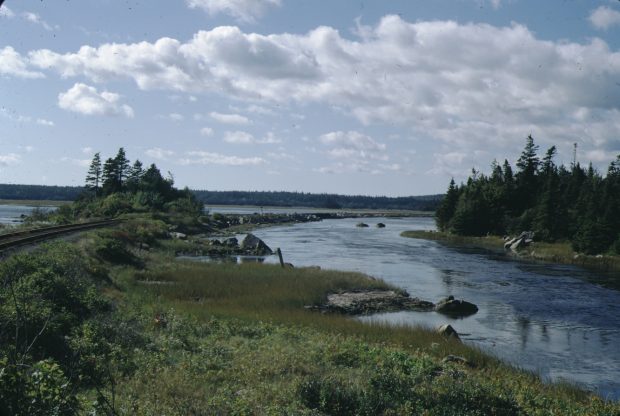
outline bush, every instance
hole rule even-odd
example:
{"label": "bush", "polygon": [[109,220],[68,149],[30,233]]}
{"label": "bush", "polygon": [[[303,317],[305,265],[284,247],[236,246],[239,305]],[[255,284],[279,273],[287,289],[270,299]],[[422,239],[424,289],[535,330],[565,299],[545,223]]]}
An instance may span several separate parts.
{"label": "bush", "polygon": [[0,359],[0,414],[7,415],[54,416],[67,416],[77,414],[78,408],[78,401],[66,376],[59,365],[52,360],[43,360],[30,365],[23,364],[19,366],[9,364],[6,359]]}

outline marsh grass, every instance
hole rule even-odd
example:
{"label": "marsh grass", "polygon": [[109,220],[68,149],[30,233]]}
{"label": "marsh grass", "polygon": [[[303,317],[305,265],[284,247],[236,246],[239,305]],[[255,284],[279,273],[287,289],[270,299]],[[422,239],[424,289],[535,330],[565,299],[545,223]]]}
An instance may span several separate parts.
{"label": "marsh grass", "polygon": [[[305,305],[321,303],[329,292],[364,288],[381,289],[390,288],[386,283],[361,274],[309,269],[288,269],[267,265],[210,264],[176,261],[151,253],[152,259],[147,270],[115,269],[116,282],[126,296],[126,308],[147,317],[165,317],[166,326],[144,321],[152,339],[149,349],[138,351],[136,359],[140,371],[120,381],[118,402],[123,414],[336,414],[340,415],[409,414],[481,415],[554,414],[619,414],[617,407],[568,384],[544,384],[536,375],[510,367],[476,349],[441,337],[426,328],[394,327],[383,324],[366,324],[346,316],[322,314],[303,309]],[[440,362],[448,354],[463,356],[472,363],[471,367]],[[171,284],[143,284],[147,281]]]}

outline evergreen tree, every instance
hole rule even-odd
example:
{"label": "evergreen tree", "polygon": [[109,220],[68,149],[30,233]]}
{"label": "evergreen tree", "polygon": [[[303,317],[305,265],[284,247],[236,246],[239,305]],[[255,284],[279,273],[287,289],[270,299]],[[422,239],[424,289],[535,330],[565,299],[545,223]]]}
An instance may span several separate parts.
{"label": "evergreen tree", "polygon": [[85,184],[87,188],[93,190],[97,196],[98,195],[101,181],[102,171],[102,166],[101,161],[100,154],[98,151],[94,156],[89,168],[86,178]]}
{"label": "evergreen tree", "polygon": [[104,195],[109,195],[121,191],[121,184],[119,181],[118,170],[115,159],[109,158],[105,162],[103,166],[102,175],[102,187]]}
{"label": "evergreen tree", "polygon": [[526,140],[526,145],[520,157],[517,162],[518,171],[516,176],[518,200],[516,202],[518,209],[517,215],[521,214],[527,209],[532,206],[535,199],[537,184],[537,177],[540,161],[537,155],[539,147],[535,145],[532,137],[530,134]]}
{"label": "evergreen tree", "polygon": [[140,182],[144,173],[143,166],[142,162],[140,160],[136,160],[133,165],[129,168],[126,183],[127,189],[131,192],[136,192],[139,188]]}
{"label": "evergreen tree", "polygon": [[117,178],[117,183],[119,184],[119,188],[122,189],[124,183],[129,174],[130,162],[127,158],[123,147],[120,147],[114,159],[115,165],[115,174]]}
{"label": "evergreen tree", "polygon": [[440,231],[447,231],[451,220],[454,215],[458,201],[459,196],[459,192],[458,188],[455,184],[454,178],[452,178],[449,185],[448,190],[444,198],[441,203],[436,212],[435,219],[437,227]]}

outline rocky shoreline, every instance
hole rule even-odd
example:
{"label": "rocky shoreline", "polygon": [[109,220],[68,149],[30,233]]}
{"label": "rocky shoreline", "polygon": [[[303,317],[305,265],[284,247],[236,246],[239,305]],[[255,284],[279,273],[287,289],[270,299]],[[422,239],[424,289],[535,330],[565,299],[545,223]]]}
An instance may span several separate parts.
{"label": "rocky shoreline", "polygon": [[436,304],[432,302],[413,297],[406,293],[396,290],[360,290],[328,294],[325,303],[318,305],[307,305],[305,309],[326,313],[336,313],[348,315],[365,315],[384,312],[411,311],[428,312],[434,311],[454,318],[465,317],[476,313],[478,309],[476,305],[463,300],[457,300],[451,296],[441,300]]}

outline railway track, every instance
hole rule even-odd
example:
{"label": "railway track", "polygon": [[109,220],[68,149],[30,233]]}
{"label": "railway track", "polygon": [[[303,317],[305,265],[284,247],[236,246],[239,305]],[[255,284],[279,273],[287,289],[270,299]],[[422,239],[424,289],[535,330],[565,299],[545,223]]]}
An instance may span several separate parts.
{"label": "railway track", "polygon": [[21,231],[4,234],[0,235],[0,252],[12,248],[51,238],[65,234],[95,228],[118,224],[123,220],[113,219],[115,220],[105,220],[74,224],[61,225]]}

